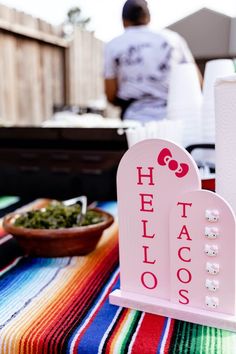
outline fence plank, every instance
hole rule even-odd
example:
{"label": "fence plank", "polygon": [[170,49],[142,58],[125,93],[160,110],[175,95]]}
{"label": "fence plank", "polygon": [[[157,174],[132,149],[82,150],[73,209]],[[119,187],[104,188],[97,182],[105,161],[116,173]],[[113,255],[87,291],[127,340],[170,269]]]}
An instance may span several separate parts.
{"label": "fence plank", "polygon": [[16,123],[17,117],[17,108],[16,75],[16,68],[14,56],[16,47],[16,43],[15,39],[10,36],[5,37],[1,33],[0,37],[1,49],[1,65],[0,63],[1,71],[1,93],[2,91],[1,100],[1,117],[3,120],[6,116],[8,119],[4,122],[8,125],[12,125]]}
{"label": "fence plank", "polygon": [[0,45],[1,49],[0,64],[0,123],[8,125],[40,125],[42,121],[51,117],[54,105],[72,104],[82,106],[87,106],[91,100],[99,99],[103,93],[102,63],[103,51],[103,43],[94,37],[93,33],[76,28],[73,41],[62,38],[62,26],[53,26],[42,20],[0,4]]}
{"label": "fence plank", "polygon": [[102,74],[103,68],[103,42],[94,37],[92,32],[85,31],[79,28],[75,28],[73,41],[68,49],[68,73],[70,80],[67,94],[70,104],[75,104],[83,106],[87,106],[90,101],[98,99],[102,96],[104,91],[103,84],[103,78]]}

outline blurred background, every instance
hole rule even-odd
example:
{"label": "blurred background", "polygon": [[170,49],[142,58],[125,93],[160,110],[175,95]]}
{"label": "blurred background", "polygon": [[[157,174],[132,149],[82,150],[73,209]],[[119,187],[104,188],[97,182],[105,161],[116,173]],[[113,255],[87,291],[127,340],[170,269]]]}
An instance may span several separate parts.
{"label": "blurred background", "polygon": [[[98,113],[108,117],[118,117],[119,113],[116,109],[107,104],[104,93],[103,80],[103,44],[122,32],[121,11],[124,1],[120,0],[102,0],[98,3],[93,0],[67,1],[48,1],[44,0],[35,3],[29,0],[2,0],[0,7],[0,44],[1,48],[0,65],[0,123],[4,126],[40,126],[44,122],[51,119],[53,114],[59,111],[72,111],[77,114],[92,113]],[[178,32],[186,39],[203,74],[207,60],[219,58],[233,58],[236,54],[236,10],[235,1],[231,0],[219,1],[190,1],[184,0],[176,2],[150,0],[149,5],[152,15],[151,28],[158,29],[166,27]]]}
{"label": "blurred background", "polygon": [[195,159],[205,178],[215,170],[214,144],[215,140],[214,83],[218,76],[229,75],[235,71],[236,43],[236,9],[235,0],[205,1],[180,0],[175,2],[168,0],[163,1],[149,0],[149,5],[151,12],[151,28],[155,30],[167,28],[177,32],[185,38],[192,52],[204,79],[203,86],[200,86],[195,67],[186,65],[177,68],[171,77],[170,84],[167,118],[160,121],[147,124],[121,121],[119,109],[109,104],[105,96],[103,68],[105,43],[123,32],[121,13],[124,0],[77,0],[42,0],[36,3],[29,0],[1,0],[0,9],[0,127],[0,166],[1,170],[0,185],[0,193],[5,194],[27,196],[44,196],[64,198],[85,193],[92,199],[109,200],[116,198],[116,173],[119,162],[127,148],[139,141],[148,138],[164,138],[172,140],[185,147],[194,155],[195,146],[204,143],[207,150],[204,155],[195,151]]}

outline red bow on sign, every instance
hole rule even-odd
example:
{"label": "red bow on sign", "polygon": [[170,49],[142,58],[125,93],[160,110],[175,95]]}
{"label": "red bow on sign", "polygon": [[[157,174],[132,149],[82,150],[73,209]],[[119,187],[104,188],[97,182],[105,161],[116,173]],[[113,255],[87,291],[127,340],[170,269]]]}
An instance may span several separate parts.
{"label": "red bow on sign", "polygon": [[178,163],[176,160],[172,159],[172,155],[169,149],[167,148],[165,148],[161,150],[157,159],[158,164],[162,166],[168,165],[169,169],[173,171],[175,171],[175,175],[179,178],[182,178],[188,173],[189,167],[186,163]]}

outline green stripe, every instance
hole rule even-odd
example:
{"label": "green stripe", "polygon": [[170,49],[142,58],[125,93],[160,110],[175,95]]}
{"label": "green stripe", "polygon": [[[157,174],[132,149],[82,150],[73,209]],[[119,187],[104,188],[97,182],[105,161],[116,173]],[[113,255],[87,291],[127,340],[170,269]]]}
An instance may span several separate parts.
{"label": "green stripe", "polygon": [[221,352],[220,350],[221,353],[223,349],[223,331],[221,330],[219,330],[220,336],[220,348]]}
{"label": "green stripe", "polygon": [[215,348],[214,353],[216,354],[220,353],[220,330],[215,328],[214,334],[215,338]]}
{"label": "green stripe", "polygon": [[231,354],[236,353],[236,333],[215,328],[211,327],[194,324],[179,321],[175,320],[174,332],[171,343],[170,352],[172,354],[188,354],[186,353],[195,354]]}
{"label": "green stripe", "polygon": [[178,353],[183,353],[183,350],[185,346],[185,337],[186,327],[187,323],[182,321],[179,321],[179,325],[177,334],[176,339],[175,352]]}
{"label": "green stripe", "polygon": [[215,344],[214,337],[214,331],[215,329],[211,327],[210,328],[210,348],[211,354],[214,354],[214,348]]}
{"label": "green stripe", "polygon": [[191,329],[190,337],[190,341],[191,345],[190,346],[190,351],[188,352],[192,353],[196,353],[196,349],[198,348],[197,343],[198,339],[197,332],[197,326],[196,324],[192,324]]}
{"label": "green stripe", "polygon": [[179,343],[181,335],[180,332],[181,328],[181,324],[182,322],[178,320],[176,320],[175,323],[174,328],[175,342],[173,343],[171,343],[173,347],[173,349],[172,353],[180,353],[179,348]]}
{"label": "green stripe", "polygon": [[190,353],[196,353],[197,350],[199,350],[199,348],[197,344],[198,339],[197,332],[197,325],[195,324],[191,324],[190,323],[189,328],[188,344],[187,347],[189,348],[187,352]]}
{"label": "green stripe", "polygon": [[210,354],[209,352],[210,344],[210,328],[207,326],[203,326],[205,327],[204,334],[203,343],[204,341],[204,349],[203,353],[205,354],[207,354],[205,353]]}
{"label": "green stripe", "polygon": [[203,352],[204,335],[204,326],[199,325],[195,325],[197,326],[197,335],[196,348],[199,348],[200,352]]}
{"label": "green stripe", "polygon": [[185,354],[189,353],[191,348],[190,349],[191,343],[191,331],[192,323],[187,323],[186,321],[186,326],[185,331],[186,329],[185,338],[184,351]]}
{"label": "green stripe", "polygon": [[131,322],[129,323],[128,330],[125,334],[124,338],[121,341],[120,353],[127,353],[127,344],[129,344],[131,339],[130,336],[132,335],[134,327],[136,327],[139,320],[141,316],[141,315],[140,311],[132,310],[132,316],[130,319]]}
{"label": "green stripe", "polygon": [[2,196],[4,197],[0,197],[0,209],[3,209],[13,204],[17,203],[20,199],[19,197],[13,196]]}
{"label": "green stripe", "polygon": [[188,327],[189,323],[188,322],[184,322],[183,325],[183,337],[181,341],[181,352],[185,354],[186,354],[187,345],[188,341]]}

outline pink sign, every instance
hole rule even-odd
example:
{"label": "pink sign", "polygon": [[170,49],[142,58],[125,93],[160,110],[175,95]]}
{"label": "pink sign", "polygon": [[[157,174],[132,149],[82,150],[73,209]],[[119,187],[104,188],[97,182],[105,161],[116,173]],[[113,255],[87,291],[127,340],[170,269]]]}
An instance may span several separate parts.
{"label": "pink sign", "polygon": [[235,282],[235,217],[229,205],[218,195],[208,191],[200,190],[200,179],[198,169],[194,161],[187,151],[169,141],[154,139],[140,142],[129,149],[123,157],[118,168],[117,181],[119,237],[121,289],[110,294],[110,303],[188,321],[236,331],[235,300],[236,295]]}
{"label": "pink sign", "polygon": [[196,307],[207,310],[229,314],[235,314],[235,220],[232,209],[226,203],[223,199],[213,192],[201,190],[186,193],[176,199],[171,211],[170,220],[170,243],[171,285],[171,301],[186,306]]}
{"label": "pink sign", "polygon": [[135,292],[165,299],[170,299],[170,273],[169,250],[169,213],[173,200],[182,192],[190,190],[200,189],[200,180],[197,167],[190,155],[183,149],[170,142],[162,140],[147,140],[133,146],[123,157],[120,163],[117,176],[118,205],[120,261],[121,273],[121,290]]}

